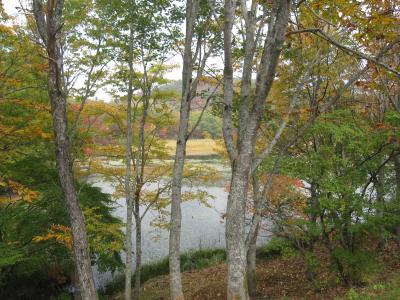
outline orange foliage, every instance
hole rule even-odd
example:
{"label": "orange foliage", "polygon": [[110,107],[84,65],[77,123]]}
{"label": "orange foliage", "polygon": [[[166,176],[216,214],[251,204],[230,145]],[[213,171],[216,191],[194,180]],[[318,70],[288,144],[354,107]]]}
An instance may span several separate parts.
{"label": "orange foliage", "polygon": [[36,198],[40,195],[37,191],[32,190],[25,186],[21,184],[11,180],[4,181],[0,176],[0,187],[5,187],[9,189],[10,190],[9,197],[0,197],[0,201],[2,200],[5,202],[10,203],[14,203],[18,201],[23,201],[29,203],[30,203]]}
{"label": "orange foliage", "polygon": [[270,181],[270,176],[272,176],[272,185],[269,192],[267,196],[268,201],[273,210],[283,206],[291,208],[293,213],[302,214],[306,205],[306,199],[303,191],[304,187],[303,182],[297,179],[282,175],[277,174],[275,175],[265,173],[260,176],[260,179],[264,182]]}
{"label": "orange foliage", "polygon": [[37,242],[46,241],[54,239],[55,240],[59,243],[65,245],[70,251],[72,248],[72,237],[71,230],[69,227],[59,224],[52,224],[48,230],[47,234],[46,235],[38,236],[33,237],[33,241]]}

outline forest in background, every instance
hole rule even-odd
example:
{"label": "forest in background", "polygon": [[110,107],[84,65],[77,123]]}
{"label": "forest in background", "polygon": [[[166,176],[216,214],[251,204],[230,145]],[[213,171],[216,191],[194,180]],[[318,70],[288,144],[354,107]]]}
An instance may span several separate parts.
{"label": "forest in background", "polygon": [[[350,299],[364,299],[357,289],[373,284],[378,285],[372,294],[400,290],[399,275],[389,264],[399,266],[400,224],[400,4],[397,0],[336,1],[238,1],[190,0],[186,1],[90,0],[32,0],[15,4],[19,7],[17,15],[9,15],[0,1],[0,299],[174,299],[252,299],[292,297],[296,299],[330,299],[347,294]],[[182,215],[181,204],[187,201],[197,201],[206,207],[211,197],[207,190],[187,191],[185,185],[213,184],[224,179],[220,171],[205,164],[191,164],[191,158],[218,158],[229,171],[227,208],[221,218],[226,225],[226,248],[183,254],[180,248]],[[149,266],[142,263],[142,241],[151,238],[142,234],[142,222],[148,211],[157,211],[151,225],[169,232],[169,257]],[[92,269],[94,265],[98,270],[120,275],[104,290],[97,290]],[[93,178],[113,182],[116,191],[110,195],[91,184]],[[115,217],[116,199],[126,199],[126,220]],[[272,233],[272,241],[260,247],[256,244],[258,235],[265,231]],[[188,283],[186,270],[198,270],[199,277]],[[304,294],[292,283],[290,275],[311,294]],[[168,79],[171,72],[179,72],[180,80]],[[197,282],[202,288],[193,293],[189,287]],[[283,280],[270,280],[281,274]]]}

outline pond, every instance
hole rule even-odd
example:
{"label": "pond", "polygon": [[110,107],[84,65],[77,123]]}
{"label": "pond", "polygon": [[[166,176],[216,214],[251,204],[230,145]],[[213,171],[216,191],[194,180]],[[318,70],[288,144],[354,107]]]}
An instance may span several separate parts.
{"label": "pond", "polygon": [[[223,216],[226,210],[227,199],[228,195],[227,188],[228,180],[230,171],[228,167],[216,160],[199,160],[191,159],[189,163],[196,164],[210,164],[213,168],[217,168],[222,175],[223,179],[211,184],[195,186],[183,186],[183,191],[188,191],[195,192],[196,189],[206,190],[212,197],[208,202],[209,207],[197,201],[191,201],[182,203],[182,225],[181,248],[182,252],[210,248],[225,248],[225,220]],[[154,227],[149,223],[157,216],[157,212],[150,209],[142,220],[142,258],[144,264],[164,258],[168,255],[169,231]],[[114,189],[112,182],[104,181],[97,177],[92,177],[89,181],[95,186],[100,187],[104,193],[113,193]],[[101,288],[113,278],[111,272],[101,273],[94,269],[95,275],[96,285]],[[117,207],[113,214],[125,221],[126,219],[126,205],[124,197],[117,200]],[[267,237],[260,237],[258,243],[265,243]],[[135,234],[133,231],[133,244],[135,241]],[[151,185],[145,188],[151,188]]]}

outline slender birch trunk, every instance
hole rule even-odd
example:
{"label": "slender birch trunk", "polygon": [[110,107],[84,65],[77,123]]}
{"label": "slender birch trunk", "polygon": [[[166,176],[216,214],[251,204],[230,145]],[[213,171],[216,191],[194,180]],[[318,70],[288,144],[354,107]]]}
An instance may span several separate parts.
{"label": "slender birch trunk", "polygon": [[143,184],[144,170],[145,162],[144,158],[145,152],[145,126],[147,118],[149,106],[149,95],[150,93],[147,86],[147,70],[144,66],[144,82],[145,80],[144,94],[142,99],[143,101],[143,114],[140,122],[139,135],[139,141],[136,158],[135,164],[134,185],[135,191],[134,210],[134,214],[136,229],[136,246],[135,265],[134,288],[134,300],[139,300],[140,297],[141,281],[142,253],[142,228],[141,224],[142,220],[140,213],[140,195]]}
{"label": "slender birch trunk", "polygon": [[132,139],[132,110],[133,88],[133,29],[130,25],[129,54],[129,62],[128,60],[129,68],[128,90],[127,99],[127,121],[126,144],[126,163],[125,186],[125,194],[127,206],[126,231],[125,238],[125,250],[126,254],[125,269],[125,300],[130,300],[132,296],[131,284],[132,278],[132,227],[133,203],[132,194],[130,186],[131,174],[131,163],[132,159],[131,155]]}
{"label": "slender birch trunk", "polygon": [[139,200],[137,200],[140,196],[138,192],[136,196],[135,203],[135,212],[136,238],[136,248],[135,265],[134,288],[134,295],[133,299],[135,300],[139,300],[140,296],[141,282],[141,278],[142,256],[142,234],[141,225],[140,208],[140,204]]}
{"label": "slender birch trunk", "polygon": [[56,162],[58,174],[71,226],[73,241],[74,262],[81,296],[83,300],[93,300],[98,299],[93,277],[89,252],[88,242],[84,218],[79,202],[78,195],[74,183],[74,178],[72,166],[70,143],[68,132],[66,109],[67,109],[67,101],[65,92],[62,72],[63,66],[63,61],[61,41],[62,15],[63,13],[64,1],[60,0],[56,1],[48,1],[46,10],[43,6],[42,1],[38,0],[33,0],[33,11],[37,28],[48,55],[48,92],[51,104],[56,153]]}
{"label": "slender birch trunk", "polygon": [[183,61],[182,82],[182,93],[179,126],[176,146],[176,150],[173,171],[172,187],[171,208],[170,230],[169,249],[170,286],[171,300],[180,300],[184,299],[180,269],[180,251],[181,221],[182,217],[181,212],[181,195],[183,171],[186,154],[186,144],[188,136],[188,131],[190,111],[191,101],[194,95],[192,88],[193,56],[192,51],[192,41],[194,33],[194,26],[199,7],[199,0],[187,0],[186,9],[186,31]]}

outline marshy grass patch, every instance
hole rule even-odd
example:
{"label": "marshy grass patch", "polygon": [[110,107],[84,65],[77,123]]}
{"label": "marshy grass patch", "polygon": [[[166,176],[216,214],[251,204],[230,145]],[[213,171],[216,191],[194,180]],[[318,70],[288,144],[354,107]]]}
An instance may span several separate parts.
{"label": "marshy grass patch", "polygon": [[[186,152],[187,156],[214,156],[219,155],[217,142],[215,140],[211,139],[189,139],[187,143],[187,145]],[[166,145],[171,156],[175,155],[176,144],[176,140],[166,140]]]}

